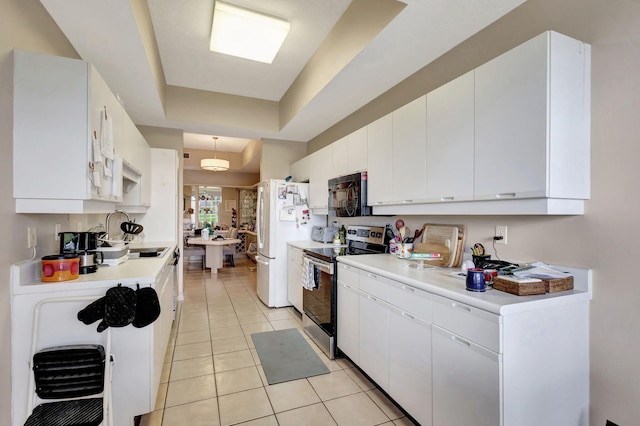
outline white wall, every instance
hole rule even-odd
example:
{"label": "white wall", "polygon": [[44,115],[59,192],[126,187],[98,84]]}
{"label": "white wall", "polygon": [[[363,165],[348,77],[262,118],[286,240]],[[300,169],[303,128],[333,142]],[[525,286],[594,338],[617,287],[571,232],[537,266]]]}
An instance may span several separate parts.
{"label": "white wall", "polygon": [[306,143],[288,141],[264,139],[262,147],[262,154],[260,168],[260,181],[271,179],[285,179],[289,174],[289,165],[306,155],[307,151]]}

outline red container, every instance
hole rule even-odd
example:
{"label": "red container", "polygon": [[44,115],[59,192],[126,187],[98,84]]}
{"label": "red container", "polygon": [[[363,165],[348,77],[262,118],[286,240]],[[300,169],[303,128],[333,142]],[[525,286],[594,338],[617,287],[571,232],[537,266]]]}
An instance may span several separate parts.
{"label": "red container", "polygon": [[59,282],[77,279],[79,276],[79,257],[74,254],[60,254],[58,255],[54,255],[44,256],[41,261],[42,265],[42,276],[41,280],[44,282]]}

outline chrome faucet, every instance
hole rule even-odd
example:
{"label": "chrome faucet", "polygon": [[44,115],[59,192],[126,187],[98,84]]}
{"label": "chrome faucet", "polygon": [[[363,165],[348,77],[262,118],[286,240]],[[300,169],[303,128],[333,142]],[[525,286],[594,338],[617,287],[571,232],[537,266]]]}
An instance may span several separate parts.
{"label": "chrome faucet", "polygon": [[109,213],[106,217],[105,226],[106,232],[105,239],[111,239],[110,236],[111,238],[109,231],[109,223],[111,216],[117,213],[121,214],[125,216],[127,221],[129,222],[130,221],[130,217],[129,216],[125,211],[121,210],[116,210],[114,211]]}

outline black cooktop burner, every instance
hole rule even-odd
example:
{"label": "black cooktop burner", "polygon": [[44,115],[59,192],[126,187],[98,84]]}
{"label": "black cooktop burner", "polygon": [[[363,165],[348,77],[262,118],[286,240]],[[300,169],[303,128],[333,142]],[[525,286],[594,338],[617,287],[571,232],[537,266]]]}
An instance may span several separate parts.
{"label": "black cooktop burner", "polygon": [[310,248],[304,249],[304,253],[310,256],[329,262],[335,262],[338,256],[384,253],[388,252],[388,246],[383,245],[351,241],[348,246],[338,247],[316,248]]}

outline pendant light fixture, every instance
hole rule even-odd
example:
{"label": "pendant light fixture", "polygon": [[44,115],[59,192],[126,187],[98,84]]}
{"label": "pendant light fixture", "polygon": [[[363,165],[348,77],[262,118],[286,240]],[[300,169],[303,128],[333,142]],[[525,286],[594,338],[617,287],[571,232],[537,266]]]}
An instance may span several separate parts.
{"label": "pendant light fixture", "polygon": [[214,158],[210,159],[201,159],[201,167],[203,170],[214,171],[225,171],[229,170],[229,161],[222,159],[217,159],[216,153],[217,149],[217,141],[218,137],[213,136],[214,144]]}

